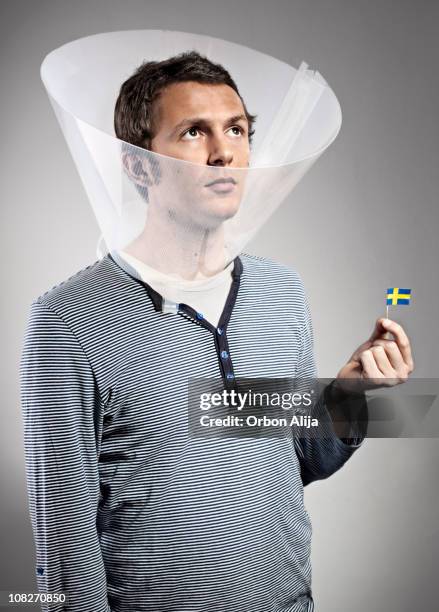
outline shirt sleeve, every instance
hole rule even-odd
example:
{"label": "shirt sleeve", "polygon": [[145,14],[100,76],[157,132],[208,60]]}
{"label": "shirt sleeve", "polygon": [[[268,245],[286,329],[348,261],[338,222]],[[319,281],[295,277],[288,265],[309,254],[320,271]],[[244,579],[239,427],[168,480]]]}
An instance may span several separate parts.
{"label": "shirt sleeve", "polygon": [[44,612],[78,611],[109,612],[105,572],[96,525],[96,517],[100,493],[98,467],[98,452],[103,408],[92,369],[78,340],[59,316],[43,303],[38,300],[32,303],[21,359],[20,379],[26,474],[30,516],[36,551],[36,579],[39,593],[65,592],[69,598],[69,604],[41,604]]}
{"label": "shirt sleeve", "polygon": [[[352,395],[343,402],[343,411],[349,424],[349,435],[345,438],[339,438],[335,432],[328,408],[332,382],[321,393],[312,408],[311,416],[319,419],[318,433],[313,433],[307,428],[299,428],[294,438],[295,447],[300,462],[302,479],[304,486],[316,480],[327,478],[341,468],[357,449],[361,446],[366,434],[368,411],[366,398],[364,393]],[[301,343],[302,347],[297,370],[297,380],[317,379],[317,371],[314,354],[313,327],[307,297],[303,292],[305,307],[305,320],[301,333]]]}

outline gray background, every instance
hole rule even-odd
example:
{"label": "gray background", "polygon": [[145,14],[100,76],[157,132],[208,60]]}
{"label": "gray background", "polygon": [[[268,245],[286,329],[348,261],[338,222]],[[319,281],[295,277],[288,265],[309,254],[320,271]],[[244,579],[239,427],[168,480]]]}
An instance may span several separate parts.
{"label": "gray background", "polygon": [[[4,359],[1,371],[3,394],[1,441],[1,527],[2,545],[0,590],[29,590],[33,584],[33,544],[26,497],[18,384],[18,363],[30,300],[95,260],[97,226],[39,77],[39,65],[47,52],[72,39],[102,31],[137,28],[175,29],[213,35],[254,47],[296,65],[303,59],[323,74],[339,97],[343,112],[343,127],[337,139],[300,184],[290,199],[278,210],[247,250],[295,266],[304,280],[312,309],[319,375],[332,377],[372,330],[375,319],[385,313],[385,291],[388,286],[412,287],[414,304],[391,313],[405,327],[412,340],[417,377],[438,377],[437,347],[439,336],[437,320],[438,288],[438,112],[439,4],[432,1],[252,0],[193,1],[88,0],[30,1],[1,2],[1,95],[3,298],[2,338]],[[439,440],[369,440],[337,474],[306,488],[306,504],[313,523],[313,587],[318,612],[406,612],[422,608],[437,609],[436,569],[439,561],[438,512]]]}

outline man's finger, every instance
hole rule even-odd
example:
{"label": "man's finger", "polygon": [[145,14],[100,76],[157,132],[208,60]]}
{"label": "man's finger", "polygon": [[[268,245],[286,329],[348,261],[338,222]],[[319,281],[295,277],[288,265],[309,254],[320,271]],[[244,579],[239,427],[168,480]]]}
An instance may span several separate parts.
{"label": "man's finger", "polygon": [[399,349],[402,355],[404,361],[408,366],[410,371],[412,371],[414,366],[412,355],[410,342],[408,337],[401,325],[392,320],[388,319],[382,319],[381,322],[382,327],[387,331],[393,334],[397,343]]}
{"label": "man's finger", "polygon": [[396,342],[392,340],[378,339],[374,341],[373,346],[382,346],[386,352],[391,365],[396,372],[398,376],[405,377],[407,368],[408,367],[404,361],[402,355]]}
{"label": "man's finger", "polygon": [[361,363],[363,371],[362,374],[363,377],[369,379],[383,379],[383,374],[378,368],[374,357],[371,348],[363,351],[359,354],[359,359]]}
{"label": "man's finger", "polygon": [[371,351],[377,367],[382,374],[385,378],[394,380],[398,378],[396,372],[392,366],[385,350],[383,346],[377,345],[371,347]]}

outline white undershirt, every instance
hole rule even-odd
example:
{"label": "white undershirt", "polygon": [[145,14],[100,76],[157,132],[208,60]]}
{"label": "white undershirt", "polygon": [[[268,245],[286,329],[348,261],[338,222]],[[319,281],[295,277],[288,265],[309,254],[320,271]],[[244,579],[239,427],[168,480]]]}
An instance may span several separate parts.
{"label": "white undershirt", "polygon": [[232,271],[234,267],[233,260],[224,270],[213,276],[206,279],[189,281],[168,276],[147,265],[142,261],[119,249],[118,254],[138,272],[142,280],[148,284],[161,295],[170,301],[191,306],[198,312],[202,313],[204,318],[213,325],[217,326],[229,292],[232,281]]}

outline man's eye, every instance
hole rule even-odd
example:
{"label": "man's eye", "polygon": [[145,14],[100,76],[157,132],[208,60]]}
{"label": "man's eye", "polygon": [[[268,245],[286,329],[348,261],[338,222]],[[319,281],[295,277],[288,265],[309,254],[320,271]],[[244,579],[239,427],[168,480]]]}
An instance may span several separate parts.
{"label": "man's eye", "polygon": [[197,136],[199,132],[198,128],[194,127],[192,127],[184,133],[182,137],[184,139],[188,140],[193,139]]}
{"label": "man's eye", "polygon": [[233,126],[229,129],[232,130],[234,135],[237,136],[238,136],[242,135],[244,131],[241,127],[237,126]]}

